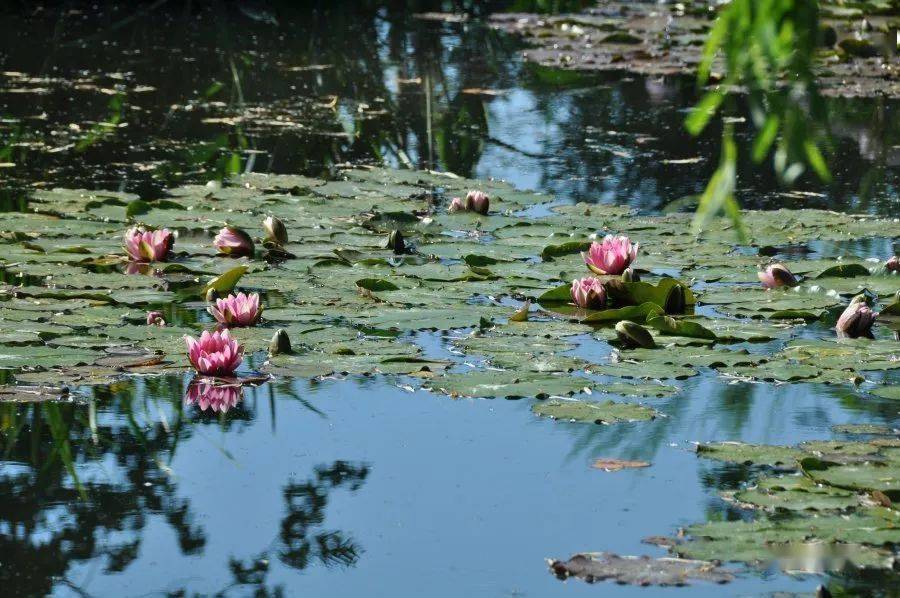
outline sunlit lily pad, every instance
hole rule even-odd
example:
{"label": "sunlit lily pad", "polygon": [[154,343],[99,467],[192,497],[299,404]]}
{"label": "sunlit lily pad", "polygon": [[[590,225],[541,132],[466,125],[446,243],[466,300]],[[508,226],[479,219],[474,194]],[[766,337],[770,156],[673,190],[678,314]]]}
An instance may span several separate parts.
{"label": "sunlit lily pad", "polygon": [[753,487],[733,493],[733,498],[741,503],[772,510],[779,509],[798,511],[811,510],[815,511],[847,509],[859,505],[859,496],[854,492],[818,484],[806,476],[786,475],[777,477],[766,477],[758,480]]}
{"label": "sunlit lily pad", "polygon": [[802,456],[803,452],[790,447],[758,445],[727,441],[722,442],[698,445],[697,452],[698,456],[717,460],[750,465],[765,465],[793,469],[797,467],[796,460]]}
{"label": "sunlit lily pad", "polygon": [[878,490],[895,499],[900,499],[900,460],[888,460],[885,464],[874,460],[857,463],[833,464],[815,457],[809,457],[801,460],[802,471],[814,480],[832,486],[860,491],[869,491]]}
{"label": "sunlit lily pad", "polygon": [[539,398],[560,395],[571,395],[593,386],[593,382],[589,379],[567,374],[559,374],[539,372],[497,371],[473,371],[465,374],[447,374],[431,380],[426,385],[435,390],[455,396],[490,398],[521,398],[534,397]]}
{"label": "sunlit lily pad", "polygon": [[535,414],[561,420],[603,424],[612,424],[633,421],[643,421],[653,419],[657,413],[652,409],[631,403],[620,403],[612,401],[599,402],[576,400],[567,401],[561,400],[549,400],[545,402],[535,404],[532,409]]}

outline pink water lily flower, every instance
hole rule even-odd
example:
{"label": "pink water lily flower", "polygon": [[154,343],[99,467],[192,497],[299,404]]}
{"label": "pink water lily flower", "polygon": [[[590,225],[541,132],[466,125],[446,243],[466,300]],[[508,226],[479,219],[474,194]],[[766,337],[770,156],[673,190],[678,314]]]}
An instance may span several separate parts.
{"label": "pink water lily flower", "polygon": [[464,206],[466,210],[478,213],[484,215],[488,214],[490,202],[489,197],[485,192],[477,190],[470,190],[466,196]]}
{"label": "pink water lily flower", "polygon": [[835,328],[839,336],[844,336],[854,338],[869,334],[870,330],[876,319],[878,314],[872,310],[867,304],[864,297],[860,295],[855,297],[841,315],[838,320]]}
{"label": "pink water lily flower", "polygon": [[885,263],[885,267],[888,272],[900,272],[900,258],[897,256],[893,256]]}
{"label": "pink water lily flower", "polygon": [[621,275],[637,257],[640,243],[632,243],[626,235],[616,236],[606,235],[601,242],[593,242],[588,251],[581,254],[588,268],[596,274],[605,275]]}
{"label": "pink water lily flower", "polygon": [[185,400],[185,405],[197,405],[201,411],[211,410],[216,413],[223,413],[236,406],[242,397],[242,387],[238,385],[218,385],[208,381],[196,380],[189,385]]}
{"label": "pink water lily flower", "polygon": [[606,302],[606,291],[601,281],[593,277],[583,277],[585,278],[573,280],[571,288],[571,296],[575,304],[579,307],[589,309],[602,309]]}
{"label": "pink water lily flower", "polygon": [[237,341],[231,338],[227,330],[212,332],[204,331],[198,340],[188,336],[184,336],[187,347],[189,359],[193,367],[201,374],[212,376],[230,376],[242,362],[243,348]]}
{"label": "pink water lily flower", "polygon": [[147,315],[146,322],[148,326],[151,325],[162,327],[164,327],[166,324],[162,313],[158,311],[150,311]]}
{"label": "pink water lily flower", "polygon": [[262,312],[259,295],[255,293],[248,294],[238,293],[237,295],[231,294],[224,298],[216,299],[215,304],[207,308],[208,312],[221,324],[232,327],[247,327],[255,325],[260,319]]}
{"label": "pink water lily flower", "polygon": [[788,286],[792,287],[800,284],[797,278],[785,265],[778,263],[769,265],[764,271],[758,271],[758,277],[764,287],[768,289],[776,288],[784,286]]}
{"label": "pink water lily flower", "polygon": [[254,252],[254,244],[251,237],[245,232],[237,227],[225,226],[218,233],[214,239],[214,244],[220,253],[234,257],[251,256]]}
{"label": "pink water lily flower", "polygon": [[172,232],[165,228],[153,231],[146,230],[142,227],[133,227],[124,234],[124,248],[132,259],[139,262],[160,261],[165,261],[174,243],[174,236]]}
{"label": "pink water lily flower", "polygon": [[452,213],[466,211],[465,205],[462,199],[458,197],[453,197],[448,207],[448,211]]}

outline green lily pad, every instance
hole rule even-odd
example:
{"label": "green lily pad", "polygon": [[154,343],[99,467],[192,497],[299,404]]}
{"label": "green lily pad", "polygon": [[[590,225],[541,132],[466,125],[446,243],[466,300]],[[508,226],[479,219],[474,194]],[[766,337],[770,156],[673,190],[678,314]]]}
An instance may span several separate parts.
{"label": "green lily pad", "polygon": [[798,468],[796,461],[804,454],[800,450],[788,447],[749,444],[738,442],[727,441],[714,443],[697,445],[697,456],[723,461],[748,465],[763,465],[791,469]]}
{"label": "green lily pad", "polygon": [[100,352],[82,348],[72,348],[62,349],[58,347],[28,345],[16,346],[0,346],[0,369],[32,368],[89,364],[102,355]]}
{"label": "green lily pad", "polygon": [[881,386],[870,390],[870,394],[883,398],[895,400],[900,400],[900,385]]}
{"label": "green lily pad", "polygon": [[789,475],[788,476],[766,477],[759,479],[753,487],[734,493],[733,498],[742,503],[765,509],[781,509],[795,511],[814,511],[841,510],[858,506],[860,502],[857,493],[819,484],[805,476]]}
{"label": "green lily pad", "polygon": [[880,491],[893,499],[900,499],[900,461],[889,461],[882,463],[876,461],[856,463],[833,464],[815,457],[807,457],[800,461],[803,472],[812,479],[818,482],[837,487],[860,491]]}
{"label": "green lily pad", "polygon": [[612,401],[597,402],[574,400],[570,401],[551,400],[535,404],[532,409],[535,414],[561,420],[603,424],[612,424],[633,421],[646,421],[655,418],[656,413],[653,409],[630,403],[620,403]]}
{"label": "green lily pad", "polygon": [[541,372],[497,371],[473,371],[463,374],[446,374],[426,382],[426,386],[434,390],[455,396],[490,398],[524,398],[528,397],[541,398],[550,396],[575,394],[593,386],[593,382],[588,379],[567,374],[558,374]]}

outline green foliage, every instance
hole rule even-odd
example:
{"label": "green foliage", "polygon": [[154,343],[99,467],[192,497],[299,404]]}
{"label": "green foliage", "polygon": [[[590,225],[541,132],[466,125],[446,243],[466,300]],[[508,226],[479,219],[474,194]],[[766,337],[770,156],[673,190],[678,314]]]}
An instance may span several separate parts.
{"label": "green foliage", "polygon": [[[756,131],[752,151],[752,160],[758,164],[772,154],[774,168],[780,181],[787,185],[794,183],[809,167],[825,182],[830,181],[830,174],[819,145],[827,126],[827,112],[818,90],[812,64],[815,53],[819,18],[816,0],[735,0],[722,9],[709,33],[698,69],[698,84],[704,87],[709,81],[720,56],[724,73],[718,86],[706,93],[686,118],[685,127],[693,136],[702,132],[718,112],[736,112],[735,89],[746,93],[747,110]],[[722,151],[719,165],[702,195],[695,219],[695,232],[701,232],[713,216],[723,212],[731,218],[739,238],[747,239],[734,192],[737,174],[737,152],[731,127],[726,125],[723,132]]]}

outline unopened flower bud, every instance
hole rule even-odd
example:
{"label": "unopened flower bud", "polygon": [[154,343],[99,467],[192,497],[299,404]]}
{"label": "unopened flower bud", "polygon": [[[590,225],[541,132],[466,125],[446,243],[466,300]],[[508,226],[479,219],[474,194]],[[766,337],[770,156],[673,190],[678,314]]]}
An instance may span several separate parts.
{"label": "unopened flower bud", "polygon": [[405,241],[401,231],[395,229],[388,235],[387,248],[392,249],[395,254],[400,255],[406,252]]}
{"label": "unopened flower bud", "polygon": [[288,241],[287,229],[282,221],[276,217],[272,216],[269,216],[263,220],[263,227],[266,234],[266,241],[281,246],[285,245]]}
{"label": "unopened flower bud", "polygon": [[666,313],[671,314],[681,314],[685,312],[686,306],[686,296],[685,289],[681,284],[677,284],[670,289],[666,299],[664,308]]}
{"label": "unopened flower bud", "polygon": [[648,330],[642,326],[633,322],[626,320],[622,320],[615,325],[615,330],[620,341],[627,347],[632,348],[636,347],[645,348],[655,348],[656,344],[652,336]]}
{"label": "unopened flower bud", "polygon": [[274,334],[271,340],[269,348],[269,354],[273,356],[280,354],[292,354],[292,349],[290,339],[284,329],[278,329]]}
{"label": "unopened flower bud", "polygon": [[622,273],[621,278],[622,282],[640,282],[640,276],[634,269],[629,267]]}

